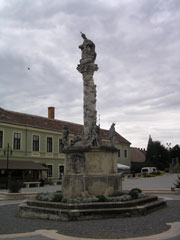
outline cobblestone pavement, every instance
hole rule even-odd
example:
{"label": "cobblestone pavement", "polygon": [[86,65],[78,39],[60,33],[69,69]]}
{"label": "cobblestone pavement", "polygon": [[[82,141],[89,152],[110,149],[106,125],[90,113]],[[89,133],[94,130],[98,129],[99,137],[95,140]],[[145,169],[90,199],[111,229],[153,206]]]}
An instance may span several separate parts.
{"label": "cobblestone pavement", "polygon": [[[0,239],[27,240],[46,240],[50,239],[65,240],[74,240],[82,238],[101,239],[112,239],[145,240],[163,239],[176,240],[180,240],[180,195],[175,195],[163,194],[158,197],[164,197],[167,201],[167,207],[151,213],[145,216],[138,217],[134,217],[94,220],[74,222],[64,222],[35,219],[30,219],[20,218],[18,215],[18,203],[21,201],[0,201]],[[166,175],[162,177],[154,178],[152,179],[156,179],[156,188],[155,187],[152,180],[140,179],[129,179],[123,182],[124,188],[128,189],[133,187],[135,181],[137,184],[134,186],[147,189],[154,189],[152,188],[158,189],[169,189],[177,178],[177,175]],[[167,224],[171,222],[171,226]],[[143,186],[143,188],[139,186]]]}
{"label": "cobblestone pavement", "polygon": [[[154,235],[162,233],[170,229],[170,225],[167,225],[167,223],[179,223],[179,230],[180,228],[180,200],[173,200],[175,195],[166,195],[170,200],[167,201],[168,207],[159,210],[151,213],[145,216],[138,217],[124,218],[119,218],[98,220],[94,220],[74,222],[64,222],[52,221],[36,219],[26,219],[18,217],[18,207],[17,202],[9,205],[6,201],[1,201],[0,210],[0,239],[7,239],[5,238],[1,238],[2,234],[7,234],[24,233],[33,232],[40,229],[51,230],[56,230],[60,234],[67,236],[70,236],[78,238],[107,239],[113,239],[130,238]],[[42,239],[46,240],[48,236],[45,237],[34,236],[24,237],[25,240],[33,239]],[[15,238],[15,235],[12,239],[24,240],[23,238]],[[61,238],[51,238],[54,239],[63,239]],[[180,231],[179,233],[179,240],[180,238]]]}

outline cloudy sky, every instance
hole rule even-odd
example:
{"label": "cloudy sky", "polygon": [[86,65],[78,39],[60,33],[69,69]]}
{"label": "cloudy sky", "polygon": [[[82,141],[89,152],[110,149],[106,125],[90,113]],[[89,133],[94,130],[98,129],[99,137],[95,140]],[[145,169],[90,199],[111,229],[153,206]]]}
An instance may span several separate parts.
{"label": "cloudy sky", "polygon": [[179,95],[180,89],[180,0],[174,0],[50,0],[0,0],[0,88],[1,102],[0,107],[9,110],[37,115],[47,116],[47,106],[54,106],[56,110],[56,118],[83,124],[83,111],[82,76],[76,69],[82,52],[78,47],[82,42],[80,31],[84,32],[88,38],[95,42],[97,55],[96,62],[100,69],[94,75],[94,80],[97,87],[97,110],[102,128],[109,129],[112,122],[116,122],[116,130],[136,147],[146,147],[149,135],[155,140],[159,140],[165,145],[170,142],[173,146],[180,142],[180,99]]}

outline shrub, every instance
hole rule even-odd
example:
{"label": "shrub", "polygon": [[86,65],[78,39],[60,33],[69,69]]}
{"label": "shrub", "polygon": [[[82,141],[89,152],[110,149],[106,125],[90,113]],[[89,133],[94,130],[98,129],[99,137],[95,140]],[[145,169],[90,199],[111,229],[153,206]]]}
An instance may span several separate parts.
{"label": "shrub", "polygon": [[138,199],[139,198],[139,194],[142,193],[142,190],[138,188],[134,188],[130,190],[128,194],[129,195],[130,195],[132,199]]}
{"label": "shrub", "polygon": [[22,183],[21,183],[17,181],[13,181],[15,182],[10,182],[10,183],[8,188],[10,193],[19,193],[22,187]]}
{"label": "shrub", "polygon": [[50,193],[49,192],[43,193],[38,193],[36,197],[36,200],[43,201],[59,202],[61,202],[63,197],[60,191],[56,191],[58,192]]}
{"label": "shrub", "polygon": [[120,191],[122,192],[118,191],[117,192],[113,192],[109,197],[117,197],[122,196],[128,193],[128,191]]}
{"label": "shrub", "polygon": [[63,197],[64,196],[60,193],[62,192],[56,191],[58,192],[53,193],[51,201],[54,202],[61,202]]}
{"label": "shrub", "polygon": [[178,175],[178,179],[176,180],[175,185],[174,183],[175,188],[180,188],[180,175]]}
{"label": "shrub", "polygon": [[63,203],[85,203],[98,202],[99,200],[98,198],[94,197],[82,198],[84,197],[63,197],[62,200]]}
{"label": "shrub", "polygon": [[97,195],[96,198],[97,198],[99,202],[105,202],[107,200],[105,196],[103,195]]}
{"label": "shrub", "polygon": [[134,188],[129,191],[137,191],[138,193],[142,193],[142,190],[138,188]]}
{"label": "shrub", "polygon": [[122,201],[122,202],[131,200],[133,198],[129,195],[124,195],[120,197],[119,200]]}
{"label": "shrub", "polygon": [[43,201],[51,201],[52,194],[47,192],[48,193],[38,193],[36,197],[36,200]]}
{"label": "shrub", "polygon": [[145,196],[139,188],[135,188],[129,191],[125,191],[120,193],[119,196],[114,196],[106,197],[103,195],[98,195],[95,197],[63,197],[62,193],[61,191],[57,191],[53,193],[48,193],[50,192],[45,193],[41,193],[37,194],[36,199],[40,201],[60,202],[65,203],[83,203],[102,202],[121,202],[128,201],[134,199],[141,198]]}
{"label": "shrub", "polygon": [[125,194],[120,196],[114,197],[108,197],[107,196],[106,201],[111,202],[119,202],[128,201],[132,199],[130,195]]}

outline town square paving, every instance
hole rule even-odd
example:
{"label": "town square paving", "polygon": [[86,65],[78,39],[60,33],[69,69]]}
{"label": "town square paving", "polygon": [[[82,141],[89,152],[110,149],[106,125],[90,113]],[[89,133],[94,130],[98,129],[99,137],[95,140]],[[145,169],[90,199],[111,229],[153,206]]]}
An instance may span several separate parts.
{"label": "town square paving", "polygon": [[[180,239],[180,195],[170,194],[162,194],[158,197],[164,197],[167,201],[167,207],[151,213],[145,216],[137,217],[133,217],[95,220],[83,221],[62,222],[36,219],[32,219],[20,218],[18,215],[18,205],[20,201],[0,201],[0,239],[27,240],[41,240],[56,239],[65,240],[87,239],[130,239],[128,240],[137,239],[143,240],[164,239],[175,240]],[[156,180],[156,186],[155,190],[160,189],[169,189],[173,184],[177,176],[173,174],[173,178],[171,175],[166,175],[162,177],[152,178]],[[123,182],[124,189],[128,188],[137,181],[137,186],[138,188],[140,179],[129,179]],[[152,181],[152,179],[147,182],[141,179],[141,186],[143,183],[144,189],[150,190],[150,185]],[[151,190],[154,190],[152,185]],[[171,178],[172,182],[169,182]]]}

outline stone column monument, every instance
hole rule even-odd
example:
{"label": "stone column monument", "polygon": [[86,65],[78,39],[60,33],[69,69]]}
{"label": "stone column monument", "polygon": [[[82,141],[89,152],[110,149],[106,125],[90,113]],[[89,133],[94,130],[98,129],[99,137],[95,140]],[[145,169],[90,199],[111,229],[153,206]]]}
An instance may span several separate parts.
{"label": "stone column monument", "polygon": [[97,112],[96,111],[96,86],[93,79],[94,72],[98,70],[98,66],[94,63],[96,58],[95,45],[91,40],[87,39],[85,34],[81,33],[81,35],[83,39],[83,44],[79,46],[82,52],[80,63],[77,67],[77,70],[82,74],[83,80],[84,102],[83,106],[84,112],[84,125],[83,140],[83,144],[87,146],[98,145],[96,127]]}
{"label": "stone column monument", "polygon": [[[96,86],[93,79],[94,72],[98,70],[98,67],[95,63],[96,56],[95,45],[92,41],[88,39],[84,33],[80,33],[83,39],[83,43],[79,47],[82,52],[80,63],[77,67],[77,69],[82,75],[83,81],[84,103],[83,101],[84,119],[84,130],[82,136],[75,139],[74,144],[69,147],[66,143],[64,151],[66,154],[66,168],[62,186],[63,194],[64,196],[75,197],[103,195],[108,196],[121,192],[122,188],[121,178],[117,175],[117,150],[114,143],[115,143],[114,124],[112,129],[110,132],[110,146],[103,146],[100,136],[100,127],[96,125],[97,118],[96,105]],[[65,138],[63,142],[68,142]]]}

